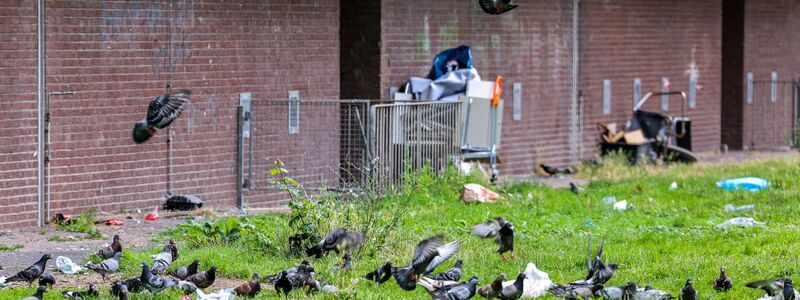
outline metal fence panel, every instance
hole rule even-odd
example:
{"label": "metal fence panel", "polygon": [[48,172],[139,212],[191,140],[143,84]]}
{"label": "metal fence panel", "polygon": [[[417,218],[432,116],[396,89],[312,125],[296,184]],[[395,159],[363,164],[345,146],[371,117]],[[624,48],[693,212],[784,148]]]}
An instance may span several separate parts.
{"label": "metal fence panel", "polygon": [[797,81],[778,81],[774,74],[770,80],[748,80],[747,91],[747,108],[749,112],[749,144],[750,148],[781,146],[795,146],[797,123],[794,114],[796,104]]}

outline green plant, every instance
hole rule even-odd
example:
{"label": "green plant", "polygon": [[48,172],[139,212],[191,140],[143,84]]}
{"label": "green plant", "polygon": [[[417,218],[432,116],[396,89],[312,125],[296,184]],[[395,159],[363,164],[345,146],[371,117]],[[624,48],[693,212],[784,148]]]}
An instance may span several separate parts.
{"label": "green plant", "polygon": [[79,216],[73,220],[56,222],[56,229],[60,231],[83,233],[85,233],[87,239],[99,239],[103,236],[99,229],[95,225],[96,211],[88,211],[83,213]]}
{"label": "green plant", "polygon": [[295,255],[302,253],[302,251],[312,246],[314,242],[320,238],[321,234],[321,226],[328,215],[328,211],[324,209],[323,197],[311,197],[299,182],[289,177],[289,173],[282,161],[276,160],[273,164],[273,168],[269,170],[270,177],[269,182],[280,190],[289,194],[290,198],[288,205],[291,210],[291,216],[289,221],[289,225],[293,234],[289,238],[290,247],[288,252]]}
{"label": "green plant", "polygon": [[256,228],[255,226],[245,221],[241,221],[236,218],[231,217],[218,220],[215,222],[208,221],[201,223],[195,223],[191,219],[185,224],[178,225],[176,231],[178,236],[182,237],[186,241],[190,243],[194,246],[200,246],[214,244],[229,244],[235,242],[249,231]]}
{"label": "green plant", "polygon": [[24,246],[20,244],[17,244],[9,246],[5,245],[0,245],[0,252],[10,252],[18,250],[24,247]]}

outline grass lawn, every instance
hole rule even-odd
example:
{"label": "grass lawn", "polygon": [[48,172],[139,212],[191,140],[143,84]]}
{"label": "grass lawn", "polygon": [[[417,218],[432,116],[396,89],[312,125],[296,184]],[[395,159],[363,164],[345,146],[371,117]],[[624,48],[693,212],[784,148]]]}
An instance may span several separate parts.
{"label": "grass lawn", "polygon": [[[441,232],[447,241],[458,240],[462,243],[460,252],[438,269],[448,269],[457,258],[464,261],[464,280],[476,274],[484,286],[502,272],[511,278],[523,270],[528,262],[533,262],[559,284],[585,277],[586,241],[591,236],[595,242],[606,236],[605,259],[621,266],[607,285],[620,285],[632,281],[677,294],[688,276],[693,278],[701,299],[756,299],[764,292],[744,287],[744,283],[761,279],[788,277],[800,280],[800,205],[800,169],[798,160],[780,159],[732,165],[699,167],[676,166],[656,171],[643,168],[617,168],[583,169],[582,175],[594,177],[584,193],[575,196],[569,191],[522,183],[509,183],[497,189],[505,200],[494,204],[466,205],[458,201],[461,184],[478,180],[447,174],[441,176],[421,175],[415,178],[414,187],[389,197],[378,208],[377,216],[385,220],[400,211],[404,212],[395,230],[379,236],[387,240],[383,247],[366,247],[353,258],[353,272],[342,274],[330,269],[340,258],[331,255],[319,260],[310,259],[320,278],[333,282],[341,289],[340,298],[373,299],[430,299],[422,287],[412,292],[402,291],[392,280],[380,286],[359,277],[392,259],[396,266],[408,264],[415,243],[422,239]],[[176,231],[164,234],[158,238],[176,237],[183,250],[175,265],[185,265],[198,258],[206,269],[211,264],[218,266],[223,277],[237,278],[244,282],[254,272],[269,275],[299,263],[303,256],[287,256],[287,238],[292,233],[288,225],[289,215],[245,216],[242,221],[255,227],[244,228],[239,239],[216,235],[216,241],[198,240],[193,244]],[[516,260],[502,262],[493,243],[470,235],[468,226],[500,215],[514,223],[516,231]],[[770,181],[772,187],[757,193],[738,191],[730,192],[716,188],[715,181],[741,176],[758,176]],[[340,213],[323,223],[319,231],[359,221],[359,208],[347,203],[339,203]],[[715,225],[736,216],[752,217],[767,224],[765,228],[717,229]],[[159,249],[152,249],[147,253],[124,252],[122,264],[126,277],[138,274],[139,263]],[[734,288],[726,293],[715,293],[711,284],[723,264],[734,282]],[[615,211],[601,199],[608,196],[627,200],[633,207],[626,211]],[[0,299],[15,299],[30,295],[33,289],[0,290]],[[728,203],[736,205],[756,204],[755,211],[727,212],[722,207]],[[256,299],[278,298],[272,289],[263,291]],[[177,299],[177,294],[165,294],[152,299]],[[50,292],[45,299],[61,299],[59,294]],[[151,299],[146,292],[131,299]],[[671,182],[678,182],[679,189],[669,191]],[[294,298],[306,297],[297,291]],[[322,300],[331,296],[316,296]],[[378,221],[376,227],[386,225]]]}

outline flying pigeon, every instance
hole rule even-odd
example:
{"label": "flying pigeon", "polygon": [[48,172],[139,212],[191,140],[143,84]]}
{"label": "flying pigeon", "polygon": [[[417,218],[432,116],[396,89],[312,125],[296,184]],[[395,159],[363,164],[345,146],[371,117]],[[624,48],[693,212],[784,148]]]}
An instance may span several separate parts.
{"label": "flying pigeon", "polygon": [[588,273],[585,279],[576,281],[571,284],[576,285],[604,285],[613,275],[618,266],[617,264],[610,264],[606,265],[602,260],[602,254],[604,246],[604,241],[603,239],[594,257],[592,257],[591,244],[591,237],[588,241],[588,254],[587,263]]}
{"label": "flying pigeon", "polygon": [[427,275],[425,276],[435,280],[446,281],[459,281],[461,278],[463,270],[462,267],[462,260],[458,259],[453,268],[447,270],[447,271],[433,275]]}
{"label": "flying pigeon", "polygon": [[39,285],[42,286],[51,287],[49,286],[55,285],[56,281],[55,277],[53,274],[49,273],[44,273],[39,279]]}
{"label": "flying pigeon", "polygon": [[151,294],[155,294],[167,288],[173,287],[177,285],[177,282],[171,279],[162,277],[155,275],[151,272],[150,268],[146,262],[142,262],[142,271],[140,276],[140,280],[143,287],[150,291]]}
{"label": "flying pigeon", "polygon": [[485,13],[495,15],[499,15],[515,9],[519,5],[510,4],[511,0],[477,0],[481,8]]}
{"label": "flying pigeon", "polygon": [[[64,291],[62,294],[64,297],[73,300],[84,300],[89,298],[93,299],[98,297],[98,292],[95,288],[94,284],[90,283],[89,284],[88,290],[84,291],[79,291],[75,292],[71,291]],[[112,288],[113,290],[113,285]]]}
{"label": "flying pigeon", "polygon": [[715,280],[714,287],[717,291],[726,291],[732,288],[732,281],[730,277],[726,274],[726,269],[727,268],[723,267],[720,270],[720,276]]}
{"label": "flying pigeon", "polygon": [[172,262],[176,259],[173,254],[178,252],[177,251],[172,241],[170,243],[166,244],[161,252],[155,255],[151,255],[151,258],[154,260],[152,266],[151,270],[152,274],[157,275],[163,275],[165,270],[167,269]]}
{"label": "flying pigeon", "polygon": [[752,282],[746,284],[747,287],[761,289],[765,291],[766,295],[758,300],[786,300],[793,299],[795,300],[800,299],[800,293],[793,288],[793,280],[786,278],[775,280],[764,280]]}
{"label": "flying pigeon", "polygon": [[476,287],[479,282],[478,278],[476,276],[472,276],[467,282],[444,289],[439,290],[431,293],[433,300],[464,300],[472,298],[476,292]]}
{"label": "flying pigeon", "polygon": [[118,280],[112,284],[111,288],[111,292],[112,296],[116,296],[117,297],[121,300],[127,300],[128,298],[127,296],[129,291],[127,286],[124,281]]}
{"label": "flying pigeon", "polygon": [[494,238],[496,243],[500,246],[497,251],[500,255],[502,260],[505,261],[506,259],[504,255],[505,252],[511,252],[512,259],[514,256],[514,228],[513,223],[507,221],[502,217],[474,225],[471,230],[472,234],[482,238]]}
{"label": "flying pigeon", "polygon": [[392,269],[392,274],[399,287],[405,290],[410,291],[416,289],[416,283],[419,279],[419,275],[428,274],[433,271],[436,267],[455,254],[458,250],[460,246],[458,241],[454,241],[447,244],[442,244],[442,237],[438,235],[420,241],[416,247],[412,258],[410,266],[402,267],[397,267]]}
{"label": "flying pigeon", "polygon": [[524,284],[524,280],[526,277],[525,273],[520,273],[517,277],[513,285],[508,286],[503,288],[498,295],[497,295],[499,299],[504,300],[513,300],[518,299],[522,296],[523,292]]}
{"label": "flying pigeon", "polygon": [[6,279],[7,283],[18,281],[26,281],[30,285],[34,281],[40,277],[44,271],[46,267],[47,260],[52,259],[51,254],[44,254],[37,262],[25,269],[19,272],[15,275]]}
{"label": "flying pigeon", "polygon": [[34,295],[27,297],[26,297],[21,300],[42,300],[43,295],[46,291],[46,287],[44,286],[39,286],[36,291]]}
{"label": "flying pigeon", "polygon": [[334,251],[338,253],[343,250],[347,253],[352,249],[359,247],[363,241],[363,234],[359,232],[351,231],[345,228],[338,228],[331,232],[316,245],[306,250],[307,255],[317,258],[321,258],[326,253],[330,251]]}
{"label": "flying pigeon", "polygon": [[506,279],[505,274],[500,274],[493,282],[481,288],[476,292],[489,300],[493,299],[499,295],[503,288],[503,283]]}
{"label": "flying pigeon", "polygon": [[195,259],[192,263],[187,266],[181,267],[176,270],[173,271],[170,275],[181,280],[183,280],[192,275],[196,274],[198,270],[199,260]]}
{"label": "flying pigeon", "polygon": [[197,273],[187,277],[185,280],[192,283],[198,287],[203,289],[208,287],[212,285],[215,280],[215,276],[217,268],[218,267],[212,266],[209,270]]}
{"label": "flying pigeon", "polygon": [[113,242],[108,246],[101,248],[96,255],[98,257],[102,259],[107,259],[113,257],[115,253],[120,252],[122,252],[122,246],[120,242],[120,238],[118,235],[114,235],[113,240]]}
{"label": "flying pigeon", "polygon": [[684,300],[696,300],[697,298],[697,291],[693,288],[692,283],[693,282],[692,278],[688,278],[686,281],[685,286],[680,290],[679,299]]}
{"label": "flying pigeon", "polygon": [[119,262],[122,256],[122,252],[116,252],[113,257],[105,260],[97,264],[90,264],[85,267],[96,272],[102,276],[103,281],[105,281],[107,275],[113,273],[117,271],[119,267]]}
{"label": "flying pigeon", "polygon": [[391,278],[393,266],[391,261],[387,261],[383,266],[363,276],[367,279],[376,282],[379,284],[381,284],[387,281]]}
{"label": "flying pigeon", "polygon": [[192,93],[188,90],[181,90],[177,92],[157,97],[149,103],[147,115],[144,120],[136,123],[133,130],[133,139],[138,144],[143,143],[155,134],[157,130],[165,128],[171,124],[174,120],[178,118],[185,105],[189,102],[189,95]]}
{"label": "flying pigeon", "polygon": [[259,277],[259,273],[254,273],[252,276],[252,280],[243,284],[239,286],[234,289],[236,295],[242,297],[252,298],[260,292],[261,288]]}

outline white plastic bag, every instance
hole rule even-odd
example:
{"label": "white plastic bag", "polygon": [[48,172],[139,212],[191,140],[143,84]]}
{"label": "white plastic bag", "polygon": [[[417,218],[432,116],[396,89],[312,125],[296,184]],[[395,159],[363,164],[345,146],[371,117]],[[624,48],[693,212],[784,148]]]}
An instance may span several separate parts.
{"label": "white plastic bag", "polygon": [[56,263],[57,267],[62,273],[70,275],[78,273],[84,270],[82,267],[74,263],[67,257],[61,256],[56,257]]}
{"label": "white plastic bag", "polygon": [[766,223],[756,221],[752,218],[736,217],[738,218],[733,218],[726,221],[717,225],[718,228],[726,229],[732,227],[744,227],[748,228],[755,227],[764,227]]}

